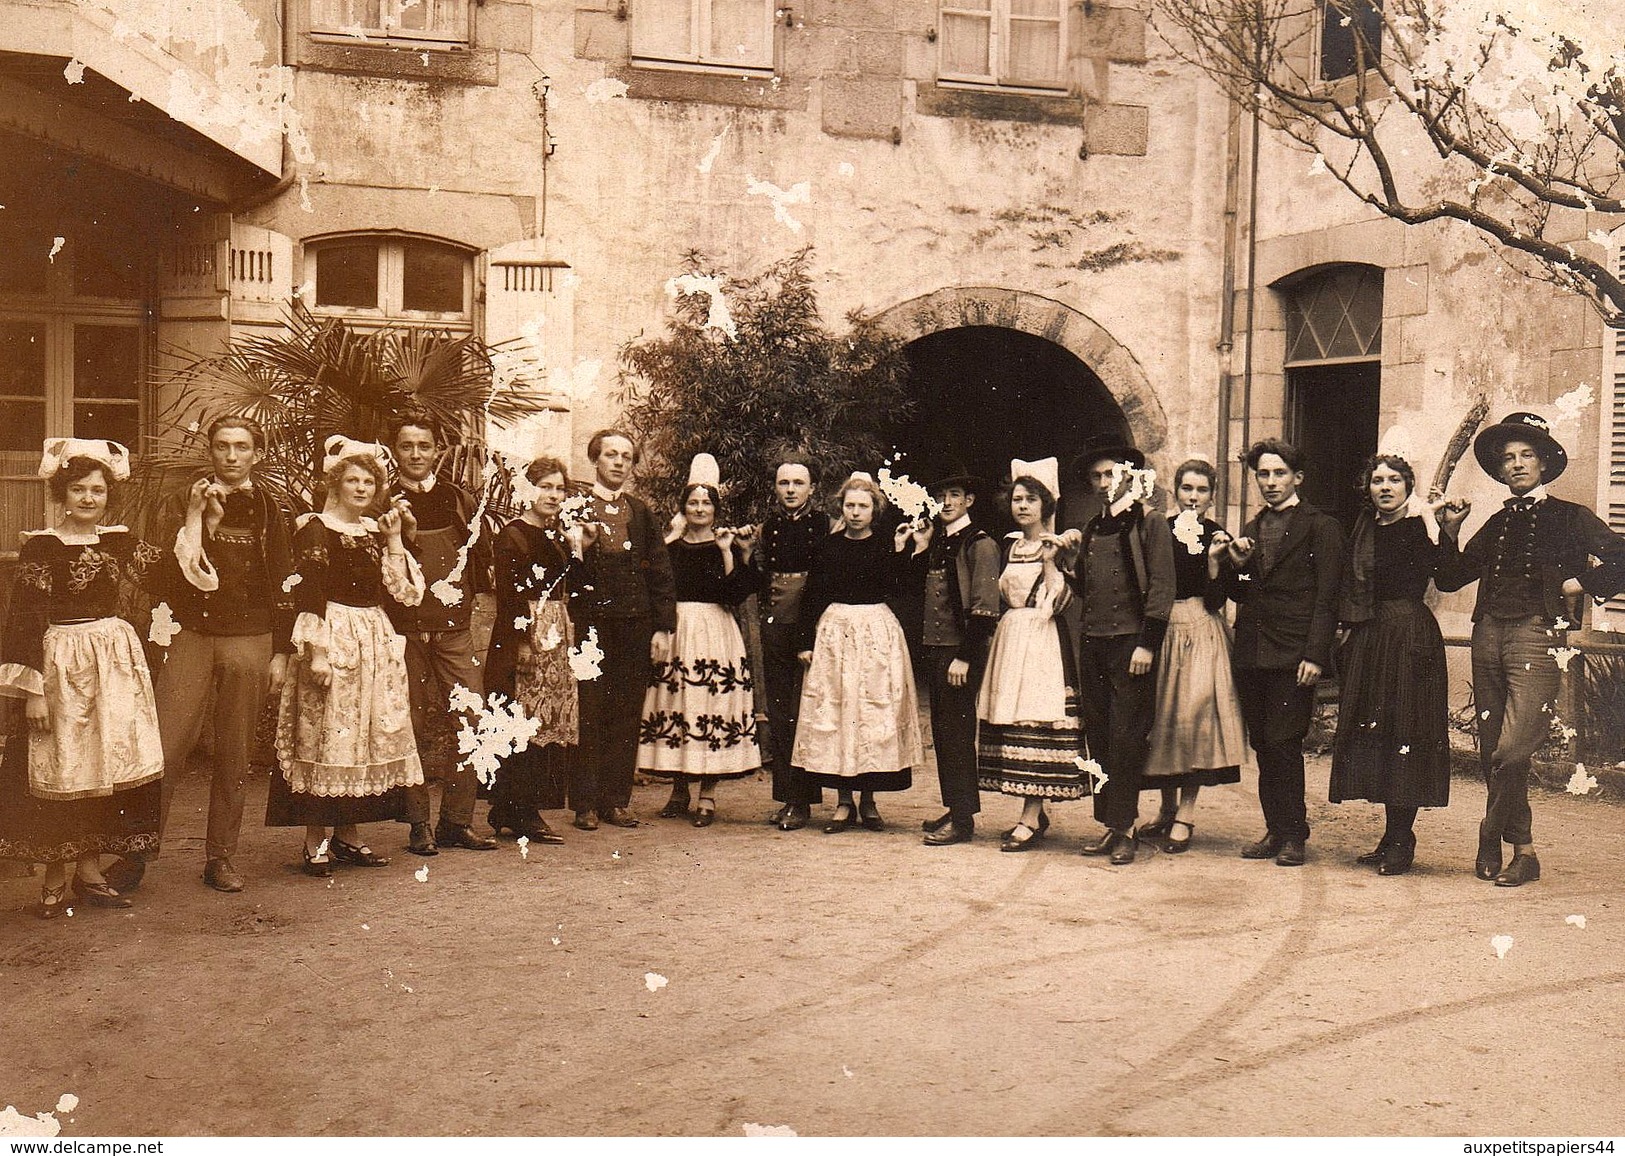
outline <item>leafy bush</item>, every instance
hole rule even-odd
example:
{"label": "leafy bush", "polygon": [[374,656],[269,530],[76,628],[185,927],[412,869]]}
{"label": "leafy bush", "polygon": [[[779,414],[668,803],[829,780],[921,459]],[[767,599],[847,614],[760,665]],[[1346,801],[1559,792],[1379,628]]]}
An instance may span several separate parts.
{"label": "leafy bush", "polygon": [[821,465],[826,489],[855,469],[876,470],[887,450],[889,433],[913,411],[902,342],[860,312],[849,313],[845,334],[823,326],[809,269],[811,249],[805,249],[744,280],[723,277],[695,251],[685,256],[685,272],[699,278],[720,278],[733,334],[715,325],[711,300],[705,293],[679,293],[665,336],[630,340],[621,348],[617,399],[625,407],[625,420],[644,446],[638,484],[659,510],[675,510],[693,455],[706,451],[717,458],[729,499],[725,519],[732,524],[761,519],[772,499],[773,471],[785,451],[802,451]]}

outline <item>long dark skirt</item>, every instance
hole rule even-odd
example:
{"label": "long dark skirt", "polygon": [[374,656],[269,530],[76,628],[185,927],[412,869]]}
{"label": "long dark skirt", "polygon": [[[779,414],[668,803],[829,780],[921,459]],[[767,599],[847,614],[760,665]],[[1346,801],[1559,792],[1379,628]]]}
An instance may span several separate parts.
{"label": "long dark skirt", "polygon": [[540,747],[531,745],[501,760],[491,787],[491,807],[493,811],[507,811],[510,816],[533,817],[543,810],[559,809],[565,807],[570,758],[575,748],[555,743]]}
{"label": "long dark skirt", "polygon": [[1436,619],[1420,599],[1378,602],[1373,619],[1354,628],[1338,654],[1343,675],[1338,726],[1334,741],[1329,793],[1330,801],[1364,800],[1404,807],[1441,807],[1449,804],[1450,754],[1447,732],[1447,679],[1444,643]]}
{"label": "long dark skirt", "polygon": [[[34,863],[71,862],[88,853],[123,854],[157,851],[161,779],[106,795],[65,800],[36,798],[29,792],[27,723],[12,728],[0,766],[0,859]],[[16,707],[15,714],[22,721],[22,708]]]}
{"label": "long dark skirt", "polygon": [[868,772],[850,776],[803,772],[804,780],[811,789],[828,789],[853,792],[897,792],[909,790],[912,785],[912,768],[906,767],[895,771],[885,772]]}
{"label": "long dark skirt", "polygon": [[267,804],[266,827],[301,827],[315,825],[333,827],[374,822],[407,821],[405,788],[397,786],[377,795],[354,797],[330,797],[292,791],[286,779],[279,769],[273,767]]}

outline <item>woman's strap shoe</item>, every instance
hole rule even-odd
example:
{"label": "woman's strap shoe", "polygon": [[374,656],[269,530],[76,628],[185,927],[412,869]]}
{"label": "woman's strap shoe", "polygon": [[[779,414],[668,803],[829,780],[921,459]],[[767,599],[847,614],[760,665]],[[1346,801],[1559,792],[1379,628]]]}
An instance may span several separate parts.
{"label": "woman's strap shoe", "polygon": [[[1194,834],[1194,824],[1181,820],[1175,820],[1170,825],[1168,832],[1163,839],[1160,846],[1162,851],[1167,854],[1181,854],[1190,848]],[[1176,827],[1185,827],[1185,836],[1181,839],[1175,839],[1173,832]]]}
{"label": "woman's strap shoe", "polygon": [[92,883],[76,878],[73,884],[73,889],[78,898],[91,905],[106,908],[121,909],[133,907],[131,901],[103,882]]}
{"label": "woman's strap shoe", "polygon": [[1019,823],[1002,838],[999,848],[1001,852],[1022,852],[1030,850],[1044,838],[1041,831],[1027,826],[1023,823]]}
{"label": "woman's strap shoe", "polygon": [[390,858],[376,854],[366,845],[356,846],[335,838],[330,841],[329,852],[332,859],[338,862],[356,866],[371,867],[383,867],[389,865]]}
{"label": "woman's strap shoe", "polygon": [[54,887],[42,886],[40,903],[35,910],[39,918],[47,920],[54,919],[65,914],[68,909],[66,894],[68,888],[67,881]]}
{"label": "woman's strap shoe", "polygon": [[857,815],[855,806],[851,804],[838,804],[831,818],[823,827],[823,832],[827,834],[842,833],[857,824]]}

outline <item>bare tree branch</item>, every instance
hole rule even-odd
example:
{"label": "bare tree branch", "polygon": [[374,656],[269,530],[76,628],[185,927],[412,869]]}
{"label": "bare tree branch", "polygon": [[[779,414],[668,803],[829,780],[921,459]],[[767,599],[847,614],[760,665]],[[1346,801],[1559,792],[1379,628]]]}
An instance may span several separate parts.
{"label": "bare tree branch", "polygon": [[[1611,266],[1594,230],[1579,245],[1548,236],[1562,212],[1600,216],[1604,230],[1625,222],[1625,79],[1608,23],[1577,5],[1554,4],[1514,18],[1492,0],[1150,0],[1153,23],[1175,54],[1204,71],[1227,95],[1307,152],[1321,156],[1329,174],[1363,204],[1406,225],[1449,220],[1468,225],[1507,253],[1528,259],[1526,273],[1581,294],[1612,326],[1625,327],[1625,284]],[[1326,20],[1338,20],[1352,39],[1353,70],[1350,76],[1323,81],[1318,48]]]}

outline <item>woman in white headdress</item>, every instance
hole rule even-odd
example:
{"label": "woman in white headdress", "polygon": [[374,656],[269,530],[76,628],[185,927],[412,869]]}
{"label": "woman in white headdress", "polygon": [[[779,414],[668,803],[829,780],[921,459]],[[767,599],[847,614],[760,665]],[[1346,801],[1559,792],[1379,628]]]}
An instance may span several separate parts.
{"label": "woman in white headdress", "polygon": [[297,616],[292,637],[298,656],[282,689],[275,735],[279,772],[272,776],[266,825],[305,827],[304,871],[319,878],[331,875],[333,862],[365,866],[386,866],[389,858],[374,853],[361,837],[356,824],[399,819],[405,799],[399,788],[424,781],[411,725],[404,638],[394,630],[381,604],[388,597],[408,606],[419,604],[425,591],[421,571],[402,543],[400,510],[387,500],[386,448],[333,435],[326,446],[324,509],[300,518],[294,540],[295,574],[290,577]]}
{"label": "woman in white headdress", "polygon": [[[761,756],[756,738],[753,674],[742,634],[732,611],[754,591],[760,577],[751,560],[752,538],[716,525],[721,503],[716,459],[707,453],[695,457],[681,499],[681,528],[666,541],[677,593],[676,626],[668,659],[655,665],[642,709],[637,769],[673,781],[673,793],[659,815],[668,818],[688,817],[692,805],[694,827],[709,827],[716,814],[715,789],[721,779],[742,777],[761,769]],[[698,805],[690,803],[690,790],[698,783]]]}
{"label": "woman in white headdress", "polygon": [[1053,532],[1058,492],[1058,461],[1053,457],[1034,462],[1011,461],[1010,513],[1018,529],[1005,537],[999,585],[1003,610],[994,635],[978,699],[978,778],[980,788],[1022,798],[1025,805],[1019,822],[1004,834],[1000,849],[1011,853],[1029,850],[1041,840],[1049,825],[1045,802],[1078,799],[1090,794],[1090,786],[1078,764],[1079,726],[1076,673],[1060,616],[1072,598],[1056,558],[1068,548]]}
{"label": "woman in white headdress", "polygon": [[886,600],[894,595],[907,565],[903,550],[911,541],[912,523],[905,520],[891,537],[876,533],[873,525],[886,500],[868,473],[853,473],[840,488],[841,527],[821,542],[810,571],[799,620],[801,639],[798,655],[807,668],[791,760],[815,786],[835,788],[839,800],[824,833],[840,833],[857,824],[877,832],[886,826],[874,802],[875,793],[906,790],[912,785],[912,767],[923,757],[916,693],[905,636]]}
{"label": "woman in white headdress", "polygon": [[129,477],[128,452],[115,442],[60,438],[47,441],[39,473],[64,511],[58,525],[24,535],[0,650],[0,696],[24,701],[8,739],[0,774],[0,858],[46,864],[38,915],[50,919],[68,910],[68,867],[75,864],[73,890],[83,904],[127,908],[132,902],[108,885],[100,870],[101,854],[136,854],[157,849],[163,759],[151,680],[138,634],[117,612],[123,583],[140,583],[162,552],[119,526],[101,525],[113,486]]}
{"label": "woman in white headdress", "polygon": [[1231,637],[1222,615],[1225,600],[1224,585],[1219,580],[1219,560],[1230,538],[1219,524],[1206,517],[1214,499],[1218,471],[1206,459],[1192,458],[1175,468],[1176,513],[1170,520],[1174,545],[1175,597],[1157,665],[1156,702],[1142,787],[1161,789],[1161,805],[1156,820],[1139,828],[1140,839],[1162,837],[1161,849],[1170,854],[1188,851],[1194,832],[1194,812],[1201,787],[1240,782],[1242,766],[1249,761],[1246,734],[1231,670]]}

